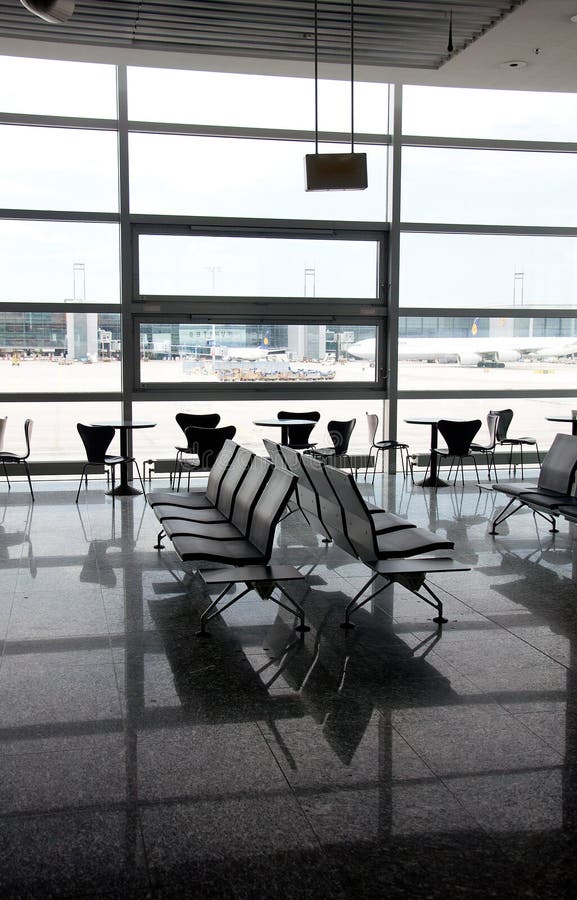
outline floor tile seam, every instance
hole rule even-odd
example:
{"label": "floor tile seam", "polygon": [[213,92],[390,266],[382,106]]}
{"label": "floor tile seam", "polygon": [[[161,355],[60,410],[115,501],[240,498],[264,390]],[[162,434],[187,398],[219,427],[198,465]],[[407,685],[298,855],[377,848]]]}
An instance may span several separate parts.
{"label": "floor tile seam", "polygon": [[318,849],[323,850],[323,844],[322,835],[318,833],[302,804],[279,761],[272,745],[268,740],[266,735],[263,730],[261,723],[257,720],[256,725],[269,752],[285,783],[299,810],[318,846]]}
{"label": "floor tile seam", "polygon": [[490,614],[479,611],[475,607],[448,591],[440,585],[435,584],[438,590],[442,590],[450,596],[462,603],[466,608],[483,618],[497,629],[505,632],[512,637],[524,643],[552,661],[567,670],[572,668],[564,664],[528,640],[506,626],[500,623]]}

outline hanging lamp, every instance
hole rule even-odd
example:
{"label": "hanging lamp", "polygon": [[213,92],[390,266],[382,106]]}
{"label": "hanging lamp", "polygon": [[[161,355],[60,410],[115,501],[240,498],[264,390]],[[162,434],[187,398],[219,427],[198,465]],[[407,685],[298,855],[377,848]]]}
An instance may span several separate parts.
{"label": "hanging lamp", "polygon": [[21,4],[31,12],[44,20],[52,24],[59,24],[64,22],[74,13],[75,0],[20,0]]}
{"label": "hanging lamp", "polygon": [[318,0],[314,0],[314,86],[315,108],[315,153],[305,155],[306,191],[351,190],[365,190],[368,185],[366,153],[354,153],[354,0],[350,1],[350,60],[351,82],[351,153],[318,153],[318,122]]}

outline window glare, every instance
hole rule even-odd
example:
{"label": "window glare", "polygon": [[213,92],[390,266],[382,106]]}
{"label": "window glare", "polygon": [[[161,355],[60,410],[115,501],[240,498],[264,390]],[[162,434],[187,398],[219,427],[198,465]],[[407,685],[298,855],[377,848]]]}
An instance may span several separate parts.
{"label": "window glare", "polygon": [[0,112],[106,118],[116,118],[116,71],[114,66],[109,65],[13,57],[0,57]]}
{"label": "window glare", "polygon": [[405,86],[403,90],[403,130],[404,134],[499,139],[577,141],[577,94],[544,92],[511,91],[415,86]]}
{"label": "window glare", "polygon": [[[577,238],[556,236],[483,235],[457,234],[419,234],[405,233],[401,238],[400,273],[400,306],[439,307],[470,307],[481,310],[488,307],[548,306],[565,307],[574,305],[577,294]],[[417,258],[420,266],[413,264]]]}
{"label": "window glare", "polygon": [[[131,134],[130,139],[131,213],[279,218],[384,221],[386,214],[386,170],[387,148],[367,146],[369,189],[362,191],[305,192],[304,156],[314,150],[311,143],[163,135]],[[343,152],[343,145],[325,144],[324,152]]]}
{"label": "window glare", "polygon": [[[314,129],[314,82],[312,78],[141,68],[129,67],[128,72],[128,92],[129,116],[132,120],[287,129]],[[355,82],[355,131],[385,134],[388,130],[388,84]],[[346,81],[321,80],[319,84],[319,126],[320,130],[350,131],[350,84]]]}
{"label": "window glare", "polygon": [[499,225],[577,226],[577,208],[573,200],[577,193],[577,154],[559,153],[448,149],[407,147],[403,151],[403,167],[402,217],[404,221]]}

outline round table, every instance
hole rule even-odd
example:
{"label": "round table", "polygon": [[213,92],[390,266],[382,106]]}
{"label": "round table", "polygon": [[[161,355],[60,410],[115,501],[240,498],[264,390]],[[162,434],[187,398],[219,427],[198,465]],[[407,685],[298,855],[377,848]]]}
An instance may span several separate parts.
{"label": "round table", "polygon": [[289,427],[297,425],[309,425],[314,421],[310,419],[293,418],[295,419],[276,419],[268,419],[253,421],[254,425],[266,427],[281,427],[281,439],[280,443],[283,445],[288,445],[289,439]]}
{"label": "round table", "polygon": [[577,435],[577,416],[567,416],[547,416],[544,418],[548,421],[554,422],[571,423],[572,427],[572,435]]}
{"label": "round table", "polygon": [[443,487],[448,486],[448,482],[443,480],[438,477],[438,461],[436,453],[432,452],[438,445],[438,425],[439,417],[414,417],[403,419],[407,424],[416,424],[429,425],[431,429],[431,436],[430,447],[431,451],[430,458],[430,473],[428,477],[422,481],[417,483],[422,486],[431,487]]}
{"label": "round table", "polygon": [[[155,427],[156,423],[152,422],[138,422],[130,420],[109,420],[105,421],[89,423],[94,426],[105,426],[112,427],[119,432],[120,440],[120,455],[124,457],[128,457],[127,436],[129,430],[141,429]],[[140,495],[142,492],[138,489],[131,486],[128,481],[128,463],[122,463],[120,466],[120,483],[114,490],[114,496],[129,496]],[[112,495],[112,491],[108,491],[108,495]]]}

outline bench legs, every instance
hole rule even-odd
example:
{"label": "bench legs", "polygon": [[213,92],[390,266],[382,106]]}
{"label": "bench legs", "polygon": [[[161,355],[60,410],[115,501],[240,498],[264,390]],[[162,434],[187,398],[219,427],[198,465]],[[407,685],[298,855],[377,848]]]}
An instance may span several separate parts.
{"label": "bench legs", "polygon": [[[551,533],[558,533],[559,529],[555,525],[555,517],[542,511],[534,509],[526,504],[521,502],[514,496],[508,503],[497,515],[491,524],[491,528],[488,533],[492,535],[498,534],[496,528],[513,515],[523,508],[531,509],[534,516],[539,516],[545,520],[551,527],[550,529]],[[519,504],[515,507],[510,509],[514,503]]]}
{"label": "bench legs", "polygon": [[[426,573],[418,573],[407,575],[402,574],[387,576],[386,583],[361,601],[360,597],[376,580],[379,573],[375,573],[363,587],[347,605],[345,612],[345,620],[339,626],[343,629],[352,629],[356,626],[350,621],[350,617],[393,583],[399,583],[420,599],[437,610],[437,616],[432,620],[440,626],[448,621],[443,615],[443,603],[426,583]],[[427,591],[432,599],[419,592],[421,588]]]}
{"label": "bench legs", "polygon": [[[251,591],[256,590],[263,599],[268,599],[291,614],[296,615],[300,623],[294,627],[297,632],[304,633],[310,630],[305,623],[305,615],[302,606],[288,594],[284,588],[278,583],[267,583],[267,589],[263,591],[263,582],[246,582],[245,587],[239,594],[234,596],[222,608],[217,608],[219,603],[234,584],[239,583],[231,580],[223,589],[216,598],[200,616],[200,629],[196,636],[203,638],[210,637],[210,633],[206,630],[206,626],[215,616],[219,615]],[[273,592],[276,588],[289,601],[290,606],[273,596]]]}

